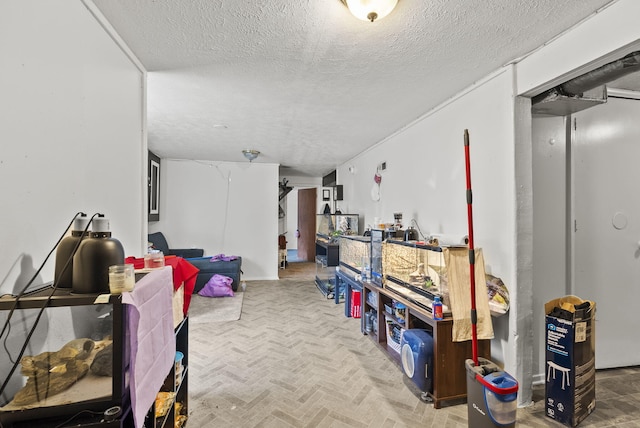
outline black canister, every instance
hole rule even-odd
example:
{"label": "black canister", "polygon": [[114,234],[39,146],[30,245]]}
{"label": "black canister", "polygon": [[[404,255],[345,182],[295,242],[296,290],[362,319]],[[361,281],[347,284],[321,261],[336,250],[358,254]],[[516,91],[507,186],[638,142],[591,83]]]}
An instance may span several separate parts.
{"label": "black canister", "polygon": [[404,241],[414,241],[418,240],[418,233],[416,229],[410,226],[405,230],[404,235]]}
{"label": "black canister", "polygon": [[63,238],[57,248],[55,262],[54,283],[60,288],[72,288],[73,254],[76,247],[84,237],[85,240],[89,236],[90,231],[85,232],[89,221],[85,214],[75,217],[72,228],[71,235]]}
{"label": "black canister", "polygon": [[104,218],[94,218],[92,227],[93,231],[88,239],[83,240],[73,260],[72,292],[79,294],[89,294],[110,293],[109,284],[108,268],[113,265],[124,264],[124,250],[122,244],[116,239],[111,237],[111,233],[109,229],[109,220]]}

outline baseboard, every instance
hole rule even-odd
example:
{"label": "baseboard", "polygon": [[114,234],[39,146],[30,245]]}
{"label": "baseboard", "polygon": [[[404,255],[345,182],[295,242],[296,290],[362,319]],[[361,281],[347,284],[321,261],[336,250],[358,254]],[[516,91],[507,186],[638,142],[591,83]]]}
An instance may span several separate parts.
{"label": "baseboard", "polygon": [[534,374],[532,377],[532,383],[534,386],[539,385],[544,385],[546,381],[544,372],[540,374]]}

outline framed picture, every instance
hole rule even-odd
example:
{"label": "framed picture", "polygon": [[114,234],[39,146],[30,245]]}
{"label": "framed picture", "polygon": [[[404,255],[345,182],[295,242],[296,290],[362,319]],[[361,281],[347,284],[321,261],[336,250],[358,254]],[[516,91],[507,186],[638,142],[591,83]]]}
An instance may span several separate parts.
{"label": "framed picture", "polygon": [[330,189],[323,189],[323,201],[329,201],[331,198],[331,193]]}
{"label": "framed picture", "polygon": [[148,221],[159,221],[159,205],[160,183],[160,158],[151,152],[149,152],[148,157]]}

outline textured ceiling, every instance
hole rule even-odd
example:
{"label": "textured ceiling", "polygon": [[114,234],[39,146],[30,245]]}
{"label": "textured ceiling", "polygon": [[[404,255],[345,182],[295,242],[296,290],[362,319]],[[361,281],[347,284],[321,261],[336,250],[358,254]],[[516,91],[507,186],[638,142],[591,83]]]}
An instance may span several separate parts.
{"label": "textured ceiling", "polygon": [[600,0],[400,0],[391,15],[374,23],[359,21],[338,0],[92,0],[148,70],[148,132],[150,149],[163,158],[221,161],[245,161],[240,150],[248,148],[263,152],[256,162],[280,163],[282,174],[322,176],[355,155],[372,146],[487,74],[535,49],[613,1]]}

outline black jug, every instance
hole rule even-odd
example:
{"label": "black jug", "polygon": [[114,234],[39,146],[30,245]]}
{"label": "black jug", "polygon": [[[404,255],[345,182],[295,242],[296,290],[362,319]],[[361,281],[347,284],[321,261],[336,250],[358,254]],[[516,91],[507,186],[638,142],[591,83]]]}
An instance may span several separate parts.
{"label": "black jug", "polygon": [[418,234],[417,230],[410,226],[405,230],[404,235],[404,241],[414,241],[418,240]]}

